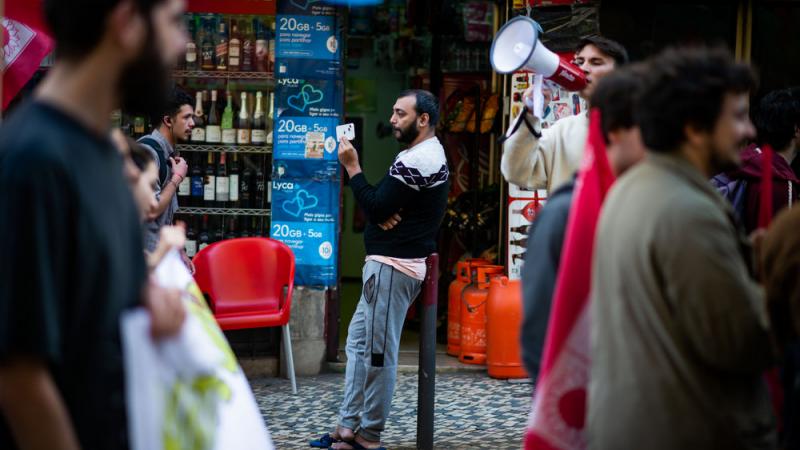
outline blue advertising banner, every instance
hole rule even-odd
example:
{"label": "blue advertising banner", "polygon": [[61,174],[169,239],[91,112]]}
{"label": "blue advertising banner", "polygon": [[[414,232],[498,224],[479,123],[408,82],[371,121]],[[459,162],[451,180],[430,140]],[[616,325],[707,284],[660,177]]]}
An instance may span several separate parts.
{"label": "blue advertising banner", "polygon": [[274,158],[279,159],[314,159],[337,160],[337,151],[338,145],[335,134],[335,128],[339,123],[339,119],[333,118],[280,118],[275,120],[274,136],[275,141]]}
{"label": "blue advertising banner", "polygon": [[327,80],[306,80],[294,78],[280,78],[276,80],[275,97],[275,108],[277,112],[277,117],[339,117],[341,106],[343,102],[343,85],[341,81]]}
{"label": "blue advertising banner", "polygon": [[289,76],[291,77],[333,79],[341,78],[341,46],[340,36],[336,27],[336,17],[324,16],[290,15],[278,15],[276,19],[276,76],[281,77]]}
{"label": "blue advertising banner", "polygon": [[325,286],[335,285],[337,281],[337,269],[336,265],[338,220],[339,214],[339,184],[321,180],[284,178],[272,180],[272,203],[273,207],[270,236],[287,244],[294,251],[296,266],[295,281],[298,285]]}
{"label": "blue advertising banner", "polygon": [[335,128],[339,123],[340,110],[343,99],[341,81],[325,80],[310,81],[297,79],[282,78],[277,81],[275,100],[276,117],[274,125],[275,147],[275,159],[321,159],[335,161],[337,157],[338,142],[336,141]]}
{"label": "blue advertising banner", "polygon": [[341,178],[337,155],[338,145],[334,128],[340,123],[344,101],[341,41],[339,15],[337,8],[316,0],[279,0],[276,21],[276,57],[275,72],[273,172],[272,177],[272,215],[270,236],[285,243],[292,249],[296,260],[295,284],[309,286],[335,286],[338,281],[338,257],[340,182]]}

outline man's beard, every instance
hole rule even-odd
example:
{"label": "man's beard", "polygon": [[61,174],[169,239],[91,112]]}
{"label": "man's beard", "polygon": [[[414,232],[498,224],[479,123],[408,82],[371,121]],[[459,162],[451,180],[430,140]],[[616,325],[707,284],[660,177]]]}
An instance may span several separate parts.
{"label": "man's beard", "polygon": [[125,68],[120,81],[121,107],[126,113],[154,117],[164,112],[168,106],[168,98],[170,94],[170,70],[162,61],[157,48],[151,27],[147,40],[140,55]]}
{"label": "man's beard", "polygon": [[395,131],[397,131],[401,134],[396,138],[400,143],[408,145],[412,143],[419,136],[420,132],[417,127],[416,122],[412,122],[408,127],[404,129],[400,128],[395,128]]}
{"label": "man's beard", "polygon": [[[738,168],[740,164],[740,161],[736,161],[729,157],[723,152],[712,142],[712,148],[710,154],[709,168],[710,168],[712,174],[725,173],[732,171]],[[744,142],[736,147],[740,149],[740,151],[744,148],[745,144]]]}

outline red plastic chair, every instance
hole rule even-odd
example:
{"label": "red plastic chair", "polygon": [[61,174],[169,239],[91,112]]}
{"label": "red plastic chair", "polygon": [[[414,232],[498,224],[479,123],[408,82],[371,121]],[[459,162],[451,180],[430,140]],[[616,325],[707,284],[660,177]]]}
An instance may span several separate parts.
{"label": "red plastic chair", "polygon": [[221,241],[210,245],[199,251],[193,260],[196,269],[195,278],[201,291],[209,296],[211,308],[220,327],[224,330],[281,326],[288,371],[293,393],[297,392],[291,344],[289,324],[295,265],[294,254],[284,243],[267,238],[240,238]]}

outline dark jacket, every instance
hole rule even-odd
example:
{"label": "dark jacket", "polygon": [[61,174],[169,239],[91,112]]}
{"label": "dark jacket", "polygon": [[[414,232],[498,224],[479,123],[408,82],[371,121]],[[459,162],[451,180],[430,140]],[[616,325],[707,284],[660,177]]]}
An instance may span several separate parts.
{"label": "dark jacket", "polygon": [[[741,155],[742,163],[740,168],[731,174],[731,179],[745,180],[747,184],[745,196],[743,223],[748,233],[757,228],[759,212],[761,201],[762,184],[761,180],[763,155],[757,146],[751,145]],[[773,176],[772,199],[773,216],[786,207],[796,204],[799,197],[800,183],[789,164],[781,155],[774,153],[772,158]]]}
{"label": "dark jacket", "polygon": [[522,270],[522,282],[524,314],[521,333],[521,343],[523,363],[530,377],[535,380],[539,373],[550,313],[551,304],[557,276],[563,243],[575,182],[575,178],[559,187],[549,198],[531,226],[529,237],[525,263]]}

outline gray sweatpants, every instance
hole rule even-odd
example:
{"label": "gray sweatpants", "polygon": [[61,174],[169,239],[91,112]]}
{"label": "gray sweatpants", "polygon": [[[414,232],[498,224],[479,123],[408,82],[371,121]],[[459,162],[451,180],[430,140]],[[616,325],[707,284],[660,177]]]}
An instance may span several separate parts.
{"label": "gray sweatpants", "polygon": [[340,412],[339,425],[354,430],[360,427],[358,433],[368,440],[379,441],[389,413],[395,385],[400,336],[406,313],[411,303],[420,292],[422,281],[410,277],[388,265],[368,260],[363,267],[363,289],[357,308],[349,326],[346,347],[347,358],[344,397]]}

